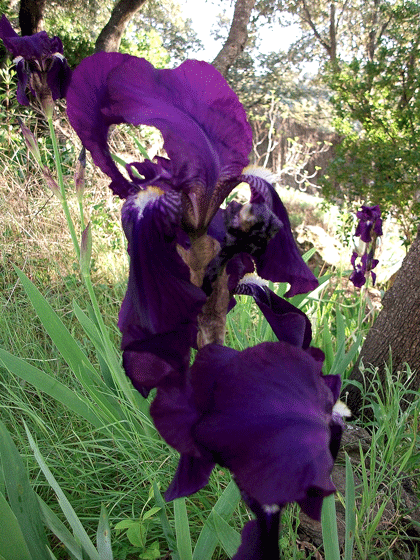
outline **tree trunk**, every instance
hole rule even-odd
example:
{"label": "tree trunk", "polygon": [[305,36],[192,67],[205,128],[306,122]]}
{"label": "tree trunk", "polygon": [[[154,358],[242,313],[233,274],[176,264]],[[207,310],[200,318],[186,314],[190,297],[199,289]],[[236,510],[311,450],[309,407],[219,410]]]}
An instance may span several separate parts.
{"label": "tree trunk", "polygon": [[255,5],[256,0],[236,0],[234,13],[228,38],[226,42],[221,50],[214,60],[212,64],[222,75],[226,77],[228,71],[237,57],[241,54],[245,47],[248,37],[247,28],[250,18],[251,12]]}
{"label": "tree trunk", "polygon": [[[414,372],[409,388],[418,392],[420,388],[420,227],[416,238],[404,260],[393,285],[383,298],[383,308],[369,332],[363,345],[359,359],[350,376],[351,380],[357,381],[363,385],[364,379],[359,367],[361,360],[365,367],[371,365],[378,368],[381,382],[381,386],[385,386],[385,364],[389,362],[394,372],[402,369],[406,362]],[[347,403],[354,416],[360,416],[361,412],[362,398],[361,390],[350,384],[348,388]],[[371,412],[367,411],[365,416],[371,416]]]}
{"label": "tree trunk", "polygon": [[147,0],[119,0],[112,11],[110,19],[100,33],[96,41],[95,46],[96,52],[102,51],[111,52],[118,52],[122,36],[130,20],[145,2]]}
{"label": "tree trunk", "polygon": [[46,0],[21,0],[19,12],[19,24],[22,36],[30,36],[42,30],[43,26],[43,14],[46,2]]}

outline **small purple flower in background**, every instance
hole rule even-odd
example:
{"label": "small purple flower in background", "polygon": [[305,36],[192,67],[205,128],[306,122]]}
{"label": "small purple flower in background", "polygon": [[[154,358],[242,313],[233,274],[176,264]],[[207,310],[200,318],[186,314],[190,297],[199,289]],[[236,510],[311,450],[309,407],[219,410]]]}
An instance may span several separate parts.
{"label": "small purple flower in background", "polygon": [[354,250],[351,259],[351,263],[354,269],[354,270],[350,275],[349,280],[353,283],[355,287],[361,288],[366,282],[366,269],[363,263],[363,259],[362,257],[360,263],[357,264],[356,261],[360,258],[357,252]]}
{"label": "small purple flower in background", "polygon": [[[364,246],[364,250],[361,256],[354,250],[351,259],[351,263],[354,269],[349,278],[355,287],[361,288],[366,282],[366,276],[370,271],[372,279],[373,286],[376,281],[376,275],[373,270],[379,262],[374,256],[376,248],[377,238],[383,234],[382,229],[382,223],[380,207],[377,205],[372,207],[366,206],[362,206],[362,210],[358,211],[356,215],[360,219],[356,228],[355,236],[360,238]],[[360,258],[359,263],[355,262]]]}
{"label": "small purple flower in background", "polygon": [[31,36],[20,37],[13,29],[6,16],[2,15],[0,22],[0,36],[7,50],[11,52],[15,59],[18,80],[17,101],[23,105],[29,105],[29,100],[26,93],[27,86],[33,95],[38,98],[46,114],[52,110],[54,100],[65,97],[71,78],[71,71],[63,55],[63,48],[61,40],[57,37],[49,38],[46,32],[42,31]]}
{"label": "small purple flower in background", "polygon": [[367,243],[371,243],[372,239],[379,236],[383,236],[382,227],[381,211],[379,205],[374,206],[362,206],[362,210],[358,211],[356,215],[359,220],[355,234],[356,237],[360,236],[361,240]]}

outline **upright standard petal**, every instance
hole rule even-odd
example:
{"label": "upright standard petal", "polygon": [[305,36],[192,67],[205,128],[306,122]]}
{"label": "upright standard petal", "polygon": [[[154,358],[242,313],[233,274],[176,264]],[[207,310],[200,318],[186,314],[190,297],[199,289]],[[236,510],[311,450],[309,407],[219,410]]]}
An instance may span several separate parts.
{"label": "upright standard petal", "polygon": [[14,31],[10,23],[4,14],[3,14],[0,20],[0,37],[3,41],[5,46],[12,54],[15,58],[20,56],[27,60],[39,60],[49,54],[52,54],[50,48],[50,40],[46,32],[42,31],[33,35],[21,37]]}
{"label": "upright standard petal", "polygon": [[[199,187],[209,194],[221,176],[226,178],[239,175],[248,162],[248,154],[251,149],[251,130],[244,111],[236,96],[224,79],[212,66],[204,62],[188,60],[174,70],[158,70],[144,59],[111,53],[99,53],[84,60],[75,71],[68,98],[68,112],[70,121],[85,145],[92,153],[95,163],[114,180],[119,181],[124,185],[124,179],[113,164],[105,139],[109,125],[124,122],[136,125],[144,124],[158,128],[163,135],[165,148],[171,162],[172,186],[178,190]],[[120,191],[128,189],[127,183]]]}

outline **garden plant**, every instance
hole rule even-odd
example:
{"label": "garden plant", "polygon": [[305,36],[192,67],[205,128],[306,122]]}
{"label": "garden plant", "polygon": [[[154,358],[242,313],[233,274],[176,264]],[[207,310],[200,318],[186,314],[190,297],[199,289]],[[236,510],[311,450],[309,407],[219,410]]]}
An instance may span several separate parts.
{"label": "garden plant", "polygon": [[[62,558],[82,559],[169,558],[180,560],[305,558],[305,548],[297,546],[295,501],[309,518],[322,521],[323,552],[327,560],[374,558],[370,545],[388,500],[374,512],[375,479],[368,476],[363,455],[360,465],[364,498],[356,504],[354,465],[346,456],[345,520],[345,533],[342,553],[337,532],[334,486],[330,478],[349,411],[339,399],[343,378],[361,346],[364,301],[340,312],[335,289],[323,300],[331,275],[316,277],[298,251],[285,210],[267,170],[250,166],[251,129],[238,98],[217,70],[205,62],[189,60],[174,69],[157,69],[144,59],[118,53],[97,53],[83,60],[71,76],[59,38],[42,33],[19,38],[3,15],[0,21],[0,36],[17,61],[17,102],[38,107],[47,123],[53,156],[40,148],[37,137],[22,120],[19,128],[39,173],[63,209],[79,269],[67,284],[75,292],[71,313],[77,324],[69,325],[22,270],[14,270],[54,349],[54,360],[66,374],[40,367],[1,348],[6,394],[0,444],[0,556],[3,560]],[[84,202],[87,173],[86,152],[109,179],[112,193],[123,200],[121,218],[129,260],[128,283],[119,311],[117,337],[115,316],[107,318],[92,279],[92,222],[87,223]],[[366,453],[373,468],[377,461],[396,474],[390,483],[394,493],[397,479],[414,466],[418,445],[416,408],[412,404],[402,414],[397,403],[407,389],[404,377],[395,382],[389,372],[389,397],[394,399],[392,423],[377,430],[373,424],[372,446]],[[140,140],[134,139],[142,160],[128,163],[113,151],[110,137],[117,125],[152,126],[161,132],[167,157],[149,158]],[[68,120],[82,143],[74,181],[80,225],[76,225],[69,199],[68,177],[54,122],[61,97],[66,100]],[[374,257],[376,236],[381,235],[379,207],[362,207],[357,234],[368,244],[358,266],[353,255],[353,282],[360,288],[378,262]],[[390,412],[373,385],[365,400],[381,418]],[[250,201],[241,204],[233,196],[234,188],[246,185]],[[57,437],[53,452],[42,452],[41,443]],[[71,486],[77,487],[78,507],[72,503]],[[72,478],[61,477],[62,463]],[[34,459],[39,467],[33,483]]]}

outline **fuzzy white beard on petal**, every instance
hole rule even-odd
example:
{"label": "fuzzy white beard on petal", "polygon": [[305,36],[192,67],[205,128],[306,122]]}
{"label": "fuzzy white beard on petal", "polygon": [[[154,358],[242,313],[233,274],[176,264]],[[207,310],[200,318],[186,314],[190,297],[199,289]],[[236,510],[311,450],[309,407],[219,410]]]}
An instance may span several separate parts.
{"label": "fuzzy white beard on petal", "polygon": [[239,285],[244,284],[252,284],[257,285],[263,287],[265,287],[269,285],[268,281],[260,277],[255,273],[248,273],[239,281]]}
{"label": "fuzzy white beard on petal", "polygon": [[276,179],[276,177],[269,169],[252,165],[247,167],[243,170],[243,175],[248,175],[258,177],[270,183],[274,183]]}
{"label": "fuzzy white beard on petal", "polygon": [[154,186],[149,186],[146,190],[142,190],[136,193],[135,197],[133,201],[133,205],[138,211],[138,218],[142,217],[144,210],[149,203],[152,202],[164,194],[164,191],[159,188]]}

